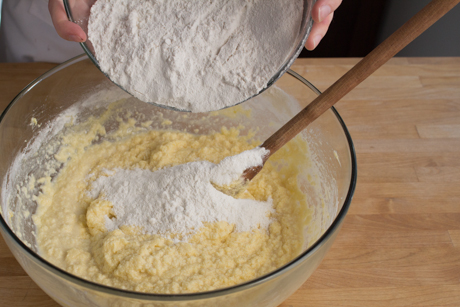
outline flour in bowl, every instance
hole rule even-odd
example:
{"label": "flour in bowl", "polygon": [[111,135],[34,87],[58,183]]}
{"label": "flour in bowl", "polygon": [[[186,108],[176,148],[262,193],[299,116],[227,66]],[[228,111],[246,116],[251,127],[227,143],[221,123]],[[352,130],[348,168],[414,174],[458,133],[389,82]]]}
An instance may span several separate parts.
{"label": "flour in bowl", "polygon": [[266,87],[268,82],[278,71],[286,61],[293,48],[300,30],[303,12],[303,0],[219,0],[197,1],[173,0],[164,1],[132,0],[99,0],[92,6],[88,28],[88,36],[94,47],[96,56],[101,69],[114,81],[140,100],[194,112],[206,112],[234,105],[251,97]]}
{"label": "flour in bowl", "polygon": [[144,233],[168,235],[177,234],[184,240],[196,233],[204,226],[204,221],[209,223],[224,221],[235,225],[236,232],[249,231],[256,229],[267,229],[270,223],[269,214],[274,212],[271,200],[265,202],[248,199],[236,199],[217,190],[212,186],[211,181],[228,184],[237,179],[246,168],[261,165],[263,156],[267,154],[267,149],[258,147],[235,156],[227,157],[217,165],[207,161],[192,162],[154,171],[143,169],[116,169],[104,176],[98,178],[92,185],[91,196],[106,199],[112,203],[114,218],[105,217],[107,231],[112,231],[122,225],[141,227]]}

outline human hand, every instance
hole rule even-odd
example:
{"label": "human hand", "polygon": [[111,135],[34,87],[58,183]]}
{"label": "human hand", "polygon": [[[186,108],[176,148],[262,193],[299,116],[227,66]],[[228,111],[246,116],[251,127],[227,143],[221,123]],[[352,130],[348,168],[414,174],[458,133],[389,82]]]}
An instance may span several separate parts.
{"label": "human hand", "polygon": [[[55,28],[60,37],[66,40],[76,42],[83,42],[87,40],[87,36],[83,29],[78,25],[68,20],[65,9],[64,5],[63,0],[49,0],[48,6],[51,17]],[[92,5],[97,0],[69,0],[69,3],[72,9],[73,16],[78,20],[78,17],[75,15],[89,16],[89,11]]]}
{"label": "human hand", "polygon": [[334,11],[340,6],[342,0],[318,0],[313,7],[312,12],[312,16],[314,23],[309,36],[306,43],[305,47],[309,50],[314,50],[320,42],[326,33],[331,22],[333,18]]}

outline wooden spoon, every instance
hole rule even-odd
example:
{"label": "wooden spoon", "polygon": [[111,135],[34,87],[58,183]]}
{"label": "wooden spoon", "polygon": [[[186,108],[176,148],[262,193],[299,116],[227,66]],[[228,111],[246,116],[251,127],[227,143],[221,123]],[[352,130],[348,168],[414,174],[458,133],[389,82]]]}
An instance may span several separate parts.
{"label": "wooden spoon", "polygon": [[[265,141],[261,146],[270,151],[264,158],[263,163],[267,161],[269,157],[304,129],[317,118],[363,81],[396,54],[460,2],[460,0],[433,0],[429,4],[413,17],[394,33],[377,47],[337,81],[282,127]],[[260,166],[246,169],[242,175],[242,179],[246,182],[254,178],[264,166]]]}

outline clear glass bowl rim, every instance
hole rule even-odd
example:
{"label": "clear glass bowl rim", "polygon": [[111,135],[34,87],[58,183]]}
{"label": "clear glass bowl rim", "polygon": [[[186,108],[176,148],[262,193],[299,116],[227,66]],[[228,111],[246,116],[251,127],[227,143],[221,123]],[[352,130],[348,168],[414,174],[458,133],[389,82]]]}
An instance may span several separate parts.
{"label": "clear glass bowl rim", "polygon": [[[169,301],[173,300],[180,301],[195,300],[211,298],[229,294],[248,289],[280,275],[289,270],[293,269],[305,259],[324,244],[331,235],[337,231],[343,221],[350,206],[353,195],[355,190],[357,178],[357,165],[355,149],[350,135],[346,126],[336,109],[333,106],[331,109],[341,126],[346,136],[350,151],[351,161],[351,176],[350,185],[343,206],[330,226],[315,243],[293,260],[281,267],[267,274],[246,282],[229,287],[204,292],[180,294],[157,294],[137,292],[115,288],[92,282],[73,275],[57,267],[41,257],[24,244],[14,233],[0,214],[0,227],[2,234],[6,234],[11,237],[16,244],[25,252],[29,259],[69,282],[98,291],[108,294],[113,295],[142,300],[163,301]],[[0,123],[6,115],[8,111],[19,99],[30,91],[35,86],[48,77],[65,68],[88,58],[87,54],[82,54],[63,63],[45,73],[33,81],[22,90],[11,102],[3,112],[0,117]],[[315,93],[319,95],[321,92],[311,83],[293,70],[289,69],[286,73],[295,78],[311,89]]]}

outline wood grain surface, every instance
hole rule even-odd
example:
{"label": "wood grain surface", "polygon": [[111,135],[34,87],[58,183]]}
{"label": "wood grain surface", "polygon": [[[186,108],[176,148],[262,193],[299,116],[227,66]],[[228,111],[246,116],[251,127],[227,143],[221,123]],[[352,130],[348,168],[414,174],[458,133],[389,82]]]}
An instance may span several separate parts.
{"label": "wood grain surface", "polygon": [[[432,1],[398,29],[349,70],[334,83],[324,91],[302,110],[260,145],[270,152],[263,158],[263,164],[278,150],[339,101],[347,94],[389,60],[459,3],[460,0],[432,0]],[[248,180],[252,180],[263,167],[254,167],[248,169],[243,173],[242,178]]]}
{"label": "wood grain surface", "polygon": [[[460,306],[460,58],[396,58],[391,60],[335,105],[348,127],[353,138],[358,157],[358,183],[354,199],[341,231],[332,248],[320,266],[306,283],[280,306],[285,307],[316,306]],[[39,289],[21,268],[0,237],[0,306],[59,306]],[[55,65],[45,63],[0,64],[0,109],[3,110],[19,91],[32,80]],[[292,68],[315,84],[320,90],[324,90],[351,68],[359,59],[298,59]]]}

